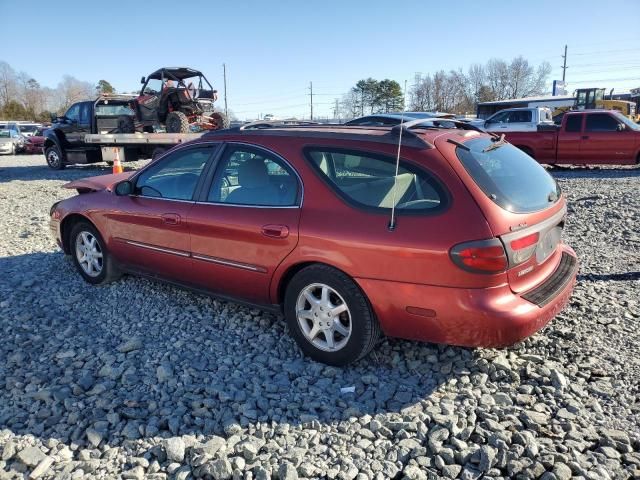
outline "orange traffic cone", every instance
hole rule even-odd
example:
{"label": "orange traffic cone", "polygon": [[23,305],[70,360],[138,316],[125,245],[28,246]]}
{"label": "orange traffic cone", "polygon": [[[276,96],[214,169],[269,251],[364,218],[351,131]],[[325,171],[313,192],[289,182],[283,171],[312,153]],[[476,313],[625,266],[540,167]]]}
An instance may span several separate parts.
{"label": "orange traffic cone", "polygon": [[114,148],[115,154],[115,158],[113,164],[113,174],[118,174],[123,173],[123,169],[119,156],[119,148]]}

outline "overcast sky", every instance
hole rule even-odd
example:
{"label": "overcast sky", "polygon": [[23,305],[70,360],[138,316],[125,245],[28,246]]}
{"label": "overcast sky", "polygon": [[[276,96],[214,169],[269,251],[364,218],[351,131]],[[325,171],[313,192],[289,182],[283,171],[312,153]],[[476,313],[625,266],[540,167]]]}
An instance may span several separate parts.
{"label": "overcast sky", "polygon": [[43,85],[54,87],[66,73],[95,84],[100,78],[110,81],[118,91],[138,90],[140,77],[162,66],[189,66],[201,70],[222,93],[222,63],[227,63],[229,107],[241,118],[256,118],[261,114],[304,117],[309,115],[309,81],[313,81],[315,115],[330,115],[334,102],[361,78],[391,79],[412,84],[415,74],[454,69],[496,57],[508,60],[520,54],[535,64],[548,60],[553,67],[552,79],[561,77],[562,54],[565,43],[569,45],[567,79],[570,89],[596,85],[620,91],[640,86],[640,0],[507,2],[491,1],[375,1],[335,0],[279,1],[127,1],[92,2],[78,1],[29,1],[29,9],[24,2],[0,0],[2,49],[0,59],[36,78]]}

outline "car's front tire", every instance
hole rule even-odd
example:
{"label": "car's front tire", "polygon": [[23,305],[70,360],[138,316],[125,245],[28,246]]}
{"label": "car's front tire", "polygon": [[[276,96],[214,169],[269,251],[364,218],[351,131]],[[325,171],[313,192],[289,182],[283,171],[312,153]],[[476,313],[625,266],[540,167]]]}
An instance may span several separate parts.
{"label": "car's front tire", "polygon": [[368,300],[355,282],[343,272],[325,265],[313,265],[303,269],[292,278],[286,288],[284,307],[286,320],[292,335],[304,353],[315,360],[329,365],[342,366],[358,360],[368,354],[380,338],[380,328]]}
{"label": "car's front tire", "polygon": [[107,283],[118,279],[121,275],[112,257],[108,251],[102,237],[95,227],[88,222],[81,221],[74,225],[70,234],[69,247],[74,264],[85,281],[95,285]]}
{"label": "car's front tire", "polygon": [[45,149],[45,155],[46,161],[49,167],[55,170],[60,170],[66,167],[61,151],[55,144]]}

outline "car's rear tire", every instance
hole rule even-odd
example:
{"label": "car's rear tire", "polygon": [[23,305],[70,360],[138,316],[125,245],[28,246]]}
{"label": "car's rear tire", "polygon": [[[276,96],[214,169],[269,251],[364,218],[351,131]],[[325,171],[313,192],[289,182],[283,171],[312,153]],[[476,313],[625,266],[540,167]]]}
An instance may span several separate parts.
{"label": "car's rear tire", "polygon": [[83,279],[89,283],[95,285],[107,283],[118,279],[121,275],[114,260],[108,251],[102,237],[95,227],[89,222],[82,221],[75,224],[72,229],[69,239],[69,250],[75,265]]}
{"label": "car's rear tire", "polygon": [[190,129],[189,122],[187,116],[181,112],[175,111],[169,113],[166,118],[165,124],[166,126],[166,131],[169,133],[189,133]]}
{"label": "car's rear tire", "polygon": [[305,354],[317,361],[336,366],[342,366],[358,360],[368,354],[380,338],[380,328],[368,300],[355,282],[343,272],[325,265],[312,265],[301,270],[291,280],[285,290],[284,312],[291,334]]}
{"label": "car's rear tire", "polygon": [[60,150],[55,144],[51,146],[46,148],[45,151],[45,158],[48,166],[55,170],[60,170],[65,168],[64,158]]}

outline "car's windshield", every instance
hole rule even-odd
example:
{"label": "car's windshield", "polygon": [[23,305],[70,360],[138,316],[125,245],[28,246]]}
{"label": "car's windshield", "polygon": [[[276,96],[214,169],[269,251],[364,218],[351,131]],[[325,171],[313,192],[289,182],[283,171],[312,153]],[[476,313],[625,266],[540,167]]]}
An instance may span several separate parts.
{"label": "car's windshield", "polygon": [[125,105],[104,104],[100,104],[95,106],[95,116],[120,116],[125,115],[130,116],[134,114],[132,109]]}
{"label": "car's windshield", "polygon": [[640,124],[637,124],[627,117],[619,112],[614,112],[613,114],[617,120],[618,120],[624,123],[629,129],[637,131],[640,131]]}
{"label": "car's windshield", "polygon": [[10,138],[10,131],[8,130],[4,130],[0,131],[0,138]]}
{"label": "car's windshield", "polygon": [[20,128],[21,132],[33,132],[36,130],[37,126],[35,125],[20,125]]}
{"label": "car's windshield", "polygon": [[475,182],[489,198],[505,210],[516,213],[529,213],[545,209],[557,201],[560,196],[560,189],[555,181],[542,166],[524,152],[510,144],[506,143],[498,146],[493,139],[486,137],[480,137],[468,141],[456,149],[457,156]]}

